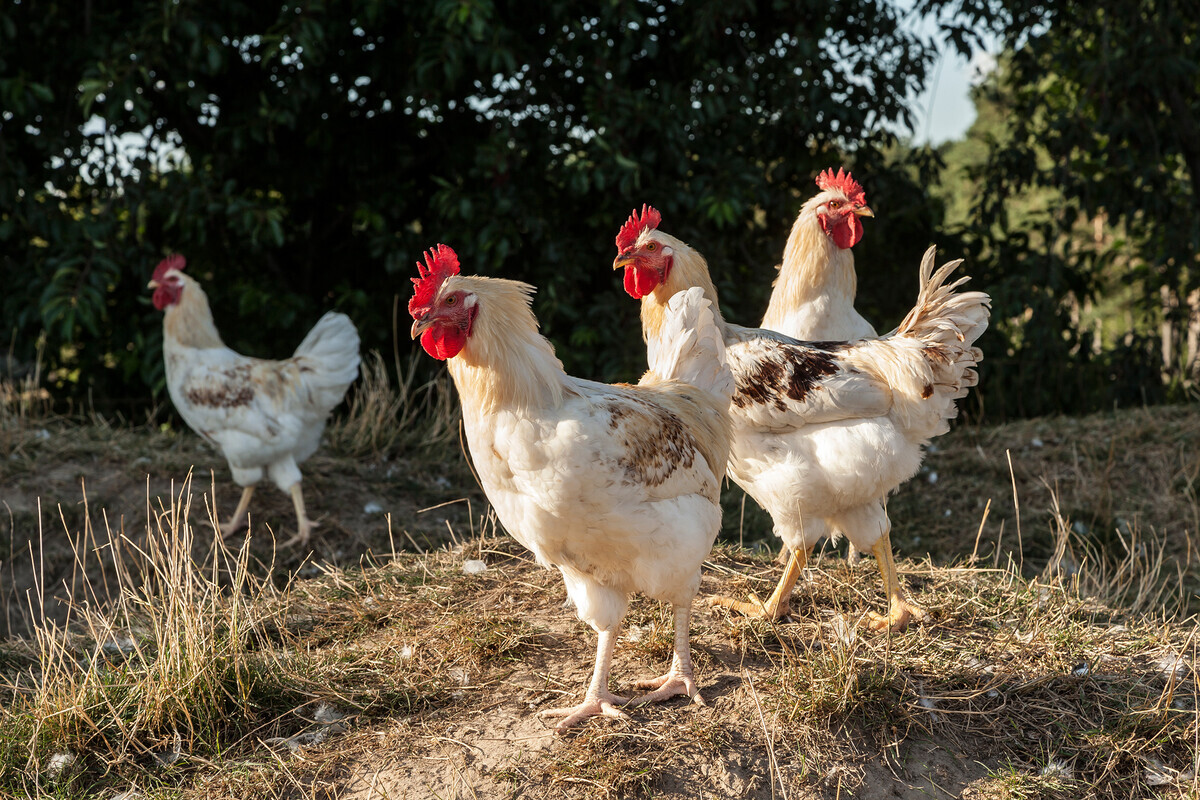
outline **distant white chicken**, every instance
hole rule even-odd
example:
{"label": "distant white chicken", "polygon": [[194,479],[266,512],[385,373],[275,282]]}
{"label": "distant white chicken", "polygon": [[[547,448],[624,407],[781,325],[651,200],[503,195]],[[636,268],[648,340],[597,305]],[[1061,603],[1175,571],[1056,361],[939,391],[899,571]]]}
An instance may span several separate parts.
{"label": "distant white chicken", "polygon": [[302,478],[298,465],[316,451],[328,417],[359,373],[359,336],[347,315],[331,312],[324,315],[304,339],[291,359],[275,361],[242,356],[224,345],[214,324],[207,298],[199,284],[183,272],[187,263],[182,255],[171,255],[157,266],[148,287],[154,289],[153,304],[164,312],[163,349],[167,386],[172,402],[190,428],[221,451],[243,492],[232,519],[219,527],[226,536],[243,527],[255,485],[266,476],[292,497],[297,519],[297,534],[284,545],[308,543],[314,524],[307,516],[300,484]]}

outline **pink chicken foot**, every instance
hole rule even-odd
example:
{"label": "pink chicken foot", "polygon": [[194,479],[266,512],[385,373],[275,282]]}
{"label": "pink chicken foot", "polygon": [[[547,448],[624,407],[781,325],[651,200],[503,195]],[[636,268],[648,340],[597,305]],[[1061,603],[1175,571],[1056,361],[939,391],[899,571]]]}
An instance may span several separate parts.
{"label": "pink chicken foot", "polygon": [[638,681],[636,687],[655,690],[633,700],[630,705],[634,707],[664,700],[677,695],[685,695],[701,705],[706,705],[696,685],[690,651],[689,624],[690,606],[674,606],[674,649],[671,666],[667,673],[655,678]]}
{"label": "pink chicken foot", "polygon": [[617,627],[599,632],[595,665],[592,677],[582,702],[575,706],[550,709],[539,712],[540,716],[553,718],[563,717],[556,727],[556,733],[563,734],[572,727],[593,716],[628,717],[618,706],[627,704],[629,700],[611,693],[607,688],[613,652],[615,646]]}

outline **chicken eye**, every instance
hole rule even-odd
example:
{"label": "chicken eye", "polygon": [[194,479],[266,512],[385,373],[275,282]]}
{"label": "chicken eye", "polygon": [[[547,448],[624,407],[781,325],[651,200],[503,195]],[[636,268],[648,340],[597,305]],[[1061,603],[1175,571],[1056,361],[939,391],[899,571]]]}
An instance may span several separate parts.
{"label": "chicken eye", "polygon": [[650,252],[653,252],[656,248],[656,244],[652,242],[646,245],[646,250]]}
{"label": "chicken eye", "polygon": [[450,296],[445,299],[445,305],[452,306],[456,304],[457,297],[453,295]]}
{"label": "chicken eye", "polygon": [[831,200],[828,204],[829,210],[836,210],[842,205],[841,201],[835,200]]}

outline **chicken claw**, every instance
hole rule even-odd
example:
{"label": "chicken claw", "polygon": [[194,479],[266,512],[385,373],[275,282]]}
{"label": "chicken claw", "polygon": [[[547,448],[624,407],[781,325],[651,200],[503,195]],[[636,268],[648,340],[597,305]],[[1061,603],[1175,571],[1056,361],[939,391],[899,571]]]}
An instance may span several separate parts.
{"label": "chicken claw", "polygon": [[740,601],[726,596],[714,596],[706,599],[706,604],[710,607],[724,607],[743,616],[774,621],[778,621],[790,615],[790,602],[785,600],[772,604],[764,601],[755,593],[751,592],[748,597],[748,601]]}
{"label": "chicken claw", "polygon": [[593,716],[605,716],[628,719],[628,715],[617,706],[629,704],[629,699],[617,696],[606,690],[594,695],[589,691],[583,702],[575,706],[550,709],[539,711],[539,717],[565,717],[556,727],[556,733],[562,734],[572,727]]}
{"label": "chicken claw", "polygon": [[778,621],[790,614],[790,597],[803,568],[807,563],[808,555],[807,551],[793,551],[780,581],[769,599],[765,603],[754,593],[749,594],[749,602],[738,601],[731,598],[716,596],[707,599],[707,603],[710,607],[717,606],[725,607],[748,617]]}
{"label": "chicken claw", "polygon": [[551,709],[538,712],[541,717],[565,717],[556,727],[556,733],[563,734],[570,728],[591,717],[600,715],[627,719],[627,715],[616,706],[628,704],[628,699],[614,695],[607,688],[612,656],[616,640],[615,629],[608,629],[599,631],[595,665],[592,678],[587,689],[583,702],[575,706]]}
{"label": "chicken claw", "polygon": [[293,502],[297,519],[297,533],[280,546],[287,548],[298,545],[305,545],[309,541],[313,529],[318,524],[310,520],[307,516],[300,483],[298,482],[291,487],[290,492]]}
{"label": "chicken claw", "polygon": [[295,546],[302,546],[308,543],[314,528],[318,527],[318,523],[312,521],[305,518],[298,522],[298,530],[296,534],[281,544],[280,547],[287,548]]}
{"label": "chicken claw", "polygon": [[654,702],[658,702],[677,695],[685,695],[701,705],[706,705],[695,682],[693,667],[690,655],[690,638],[689,625],[690,605],[674,607],[674,650],[671,667],[667,673],[659,677],[636,682],[637,688],[655,690],[631,701],[631,708]]}
{"label": "chicken claw", "polygon": [[671,671],[666,674],[656,678],[638,681],[635,685],[640,689],[651,689],[656,690],[631,700],[630,707],[638,707],[649,703],[658,702],[677,695],[685,695],[701,705],[706,705],[698,690],[692,674],[684,674],[678,673],[673,665]]}
{"label": "chicken claw", "polygon": [[864,626],[873,631],[880,632],[886,631],[899,632],[903,630],[910,621],[923,621],[928,617],[928,613],[922,608],[902,598],[897,598],[890,604],[889,613],[885,616],[870,610],[862,622]]}
{"label": "chicken claw", "polygon": [[247,510],[254,491],[254,485],[243,487],[243,491],[233,515],[229,522],[218,525],[223,540],[235,533],[245,527],[247,522]]}
{"label": "chicken claw", "polygon": [[889,613],[885,616],[870,611],[861,623],[871,630],[899,632],[904,629],[910,620],[922,621],[929,616],[925,610],[907,600],[898,576],[890,542],[890,536],[885,533],[873,547],[873,552],[877,560],[889,602]]}

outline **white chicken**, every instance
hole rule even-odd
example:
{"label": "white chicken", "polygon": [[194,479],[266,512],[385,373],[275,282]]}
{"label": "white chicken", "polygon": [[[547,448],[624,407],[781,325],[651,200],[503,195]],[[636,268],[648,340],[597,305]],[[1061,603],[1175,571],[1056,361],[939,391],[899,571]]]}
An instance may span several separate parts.
{"label": "white chicken", "polygon": [[411,333],[432,357],[445,359],[460,396],[468,446],[483,488],[504,527],[544,565],[558,568],[579,617],[599,633],[594,671],[581,704],[541,713],[560,718],[559,732],[595,715],[621,716],[628,699],[614,695],[608,687],[611,658],[630,592],[639,591],[674,607],[674,654],[668,673],[636,685],[654,690],[638,699],[639,704],[682,694],[698,699],[689,648],[689,612],[700,582],[701,566],[718,533],[721,518],[719,491],[729,446],[728,404],[734,387],[709,303],[698,290],[663,303],[665,339],[650,350],[650,370],[637,385],[608,385],[567,376],[548,341],[540,335],[530,305],[531,285],[512,281],[459,275],[458,259],[451,248],[441,245],[428,252],[408,308],[414,319]]}
{"label": "white chicken", "polygon": [[183,272],[187,262],[182,255],[172,255],[158,264],[149,283],[155,308],[164,311],[163,350],[167,388],[174,405],[190,428],[222,452],[242,493],[233,517],[219,527],[226,536],[244,526],[254,487],[266,476],[291,496],[297,519],[297,534],[284,545],[306,544],[315,525],[307,516],[302,492],[299,465],[316,451],[328,417],[357,376],[360,359],[358,333],[347,315],[331,312],[324,315],[304,339],[290,359],[276,361],[245,357],[224,345],[215,326],[206,295],[198,283]]}
{"label": "white chicken", "polygon": [[761,327],[779,332],[801,341],[851,341],[878,336],[876,329],[854,308],[857,280],[852,249],[863,237],[861,217],[874,217],[873,211],[866,205],[864,189],[847,172],[829,169],[819,175],[816,182],[821,191],[804,203],[793,225],[783,253],[783,259]]}
{"label": "white chicken", "polygon": [[615,268],[625,268],[625,289],[640,301],[644,336],[652,349],[666,336],[663,320],[665,302],[676,292],[699,286],[713,305],[736,384],[731,409],[733,432],[728,474],[772,516],[775,532],[793,553],[783,577],[769,601],[740,602],[721,597],[717,602],[743,613],[777,619],[788,613],[790,594],[813,545],[831,529],[842,530],[859,549],[871,549],[877,557],[889,606],[888,615],[869,614],[866,624],[875,629],[898,629],[925,612],[907,601],[896,572],[887,533],[889,522],[878,500],[917,471],[922,457],[921,446],[931,437],[946,431],[957,410],[954,401],[978,381],[974,368],[983,354],[971,345],[987,327],[989,298],[980,292],[954,292],[965,278],[948,286],[943,283],[960,261],[950,262],[934,273],[932,247],[922,259],[918,302],[896,331],[873,341],[804,343],[772,331],[735,326],[721,319],[716,292],[703,257],[683,242],[656,229],[662,216],[645,206],[640,217],[635,211],[618,235]]}
{"label": "white chicken", "polygon": [[[874,213],[866,204],[864,188],[840,167],[838,172],[828,169],[817,176],[818,193],[803,204],[790,231],[777,277],[761,327],[779,332],[801,341],[851,341],[879,336],[877,331],[854,306],[857,284],[853,248],[863,237],[862,217],[873,217]],[[852,542],[848,544],[847,562],[858,562],[858,551]],[[880,498],[881,505],[886,509],[885,498]],[[842,532],[834,531],[834,539]]]}

